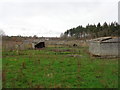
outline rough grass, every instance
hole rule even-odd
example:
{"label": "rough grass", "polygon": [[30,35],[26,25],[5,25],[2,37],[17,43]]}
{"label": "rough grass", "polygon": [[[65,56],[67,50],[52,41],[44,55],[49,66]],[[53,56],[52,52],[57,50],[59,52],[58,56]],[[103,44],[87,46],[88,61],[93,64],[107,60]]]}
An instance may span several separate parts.
{"label": "rough grass", "polygon": [[[91,57],[86,53],[88,49],[87,47],[72,48],[64,47],[50,47],[39,50],[33,50],[17,51],[7,52],[3,52],[3,87],[6,88],[117,88],[118,86],[118,60],[116,59],[102,59]],[[68,55],[78,55],[81,57],[71,57]],[[58,50],[60,51],[55,51]]]}

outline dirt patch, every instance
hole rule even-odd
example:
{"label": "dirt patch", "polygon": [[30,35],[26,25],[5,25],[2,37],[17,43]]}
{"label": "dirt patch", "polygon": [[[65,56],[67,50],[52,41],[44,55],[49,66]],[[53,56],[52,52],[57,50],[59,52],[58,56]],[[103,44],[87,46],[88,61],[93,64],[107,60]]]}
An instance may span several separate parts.
{"label": "dirt patch", "polygon": [[103,56],[90,54],[91,58],[92,57],[103,59],[120,59],[120,57],[114,56]]}
{"label": "dirt patch", "polygon": [[75,50],[65,49],[61,50],[63,49],[54,49],[50,51],[59,52],[75,52]]}
{"label": "dirt patch", "polygon": [[66,55],[69,57],[81,57],[81,55]]}

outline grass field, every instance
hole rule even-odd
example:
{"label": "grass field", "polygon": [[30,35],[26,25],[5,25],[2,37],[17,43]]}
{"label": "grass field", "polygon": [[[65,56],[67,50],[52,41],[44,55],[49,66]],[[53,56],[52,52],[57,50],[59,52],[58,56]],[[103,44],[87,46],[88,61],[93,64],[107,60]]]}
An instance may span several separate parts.
{"label": "grass field", "polygon": [[35,50],[17,51],[7,52],[3,52],[3,87],[6,88],[117,88],[118,86],[118,60],[116,59],[103,59],[92,57],[89,56],[87,47],[81,47],[77,48],[70,47],[72,48],[66,47],[49,47],[39,50]]}

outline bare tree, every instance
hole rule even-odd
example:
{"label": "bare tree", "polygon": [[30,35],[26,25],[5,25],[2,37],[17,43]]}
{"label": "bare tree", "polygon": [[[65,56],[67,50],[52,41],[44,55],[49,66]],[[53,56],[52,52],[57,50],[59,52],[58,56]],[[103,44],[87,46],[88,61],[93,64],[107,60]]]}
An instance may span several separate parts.
{"label": "bare tree", "polygon": [[1,29],[0,30],[0,37],[3,36],[5,36],[5,32]]}

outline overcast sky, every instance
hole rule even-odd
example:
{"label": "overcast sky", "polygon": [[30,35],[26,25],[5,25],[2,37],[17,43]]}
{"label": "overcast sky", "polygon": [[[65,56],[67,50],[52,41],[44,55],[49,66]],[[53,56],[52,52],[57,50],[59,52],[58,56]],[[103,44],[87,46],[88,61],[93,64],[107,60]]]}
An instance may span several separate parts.
{"label": "overcast sky", "polygon": [[100,21],[103,25],[103,22],[107,22],[109,23],[114,21],[118,21],[118,1],[120,0],[0,0],[0,29],[5,30],[3,31],[7,34],[5,35],[16,35],[31,36],[35,35],[40,36],[50,37],[50,36],[54,37],[56,36],[60,36],[60,34],[64,32],[68,29],[81,25],[85,26],[89,23],[90,24],[96,24]]}

